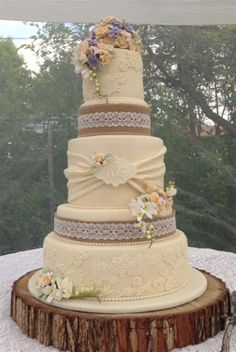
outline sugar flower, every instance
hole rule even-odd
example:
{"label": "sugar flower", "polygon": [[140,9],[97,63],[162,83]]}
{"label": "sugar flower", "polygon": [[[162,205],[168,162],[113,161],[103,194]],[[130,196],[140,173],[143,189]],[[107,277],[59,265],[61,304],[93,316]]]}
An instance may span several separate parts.
{"label": "sugar flower", "polygon": [[60,290],[62,294],[62,298],[70,298],[73,294],[73,286],[72,281],[70,281],[67,277],[65,278],[60,277],[57,281],[57,285],[59,290]]}
{"label": "sugar flower", "polygon": [[130,33],[133,33],[134,32],[133,27],[126,23],[125,23],[123,27],[124,30]]}
{"label": "sugar flower", "polygon": [[108,36],[112,38],[116,38],[119,37],[120,33],[121,33],[121,29],[118,27],[112,27],[108,33]]}
{"label": "sugar flower", "polygon": [[150,247],[153,240],[154,230],[153,225],[146,221],[147,218],[152,219],[156,215],[161,212],[166,208],[172,207],[173,203],[173,196],[177,193],[174,182],[170,182],[165,192],[163,189],[151,184],[147,184],[147,188],[153,192],[146,194],[141,194],[138,198],[130,200],[129,206],[132,215],[136,217],[138,224],[135,225],[140,228],[142,232],[146,234],[147,239],[150,240]]}
{"label": "sugar flower", "polygon": [[88,63],[90,67],[95,68],[99,65],[99,60],[97,56],[93,53],[90,53],[88,56]]}
{"label": "sugar flower", "polygon": [[167,187],[166,188],[166,193],[167,197],[174,197],[177,193],[177,189],[175,187],[175,183],[170,181]]}
{"label": "sugar flower", "polygon": [[106,165],[112,160],[113,160],[113,155],[108,153],[106,154],[100,152],[96,152],[91,156],[92,162],[90,168],[90,170],[92,173],[96,173],[100,168]]}
{"label": "sugar flower", "polygon": [[88,42],[87,40],[89,46],[95,46],[99,43],[98,42],[95,36],[92,36],[88,38]]}
{"label": "sugar flower", "polygon": [[107,36],[109,32],[109,30],[108,26],[99,26],[101,27],[96,27],[94,30],[95,35],[97,39],[101,39]]}
{"label": "sugar flower", "polygon": [[63,299],[68,299],[74,297],[84,299],[91,297],[95,298],[99,298],[99,291],[95,288],[76,290],[74,288],[72,282],[68,277],[64,277],[51,271],[49,272],[43,272],[39,277],[37,281],[36,286],[39,291],[39,297],[45,299],[47,303],[51,303],[55,300],[59,301]]}
{"label": "sugar flower", "polygon": [[38,285],[44,287],[50,284],[51,284],[53,272],[45,272],[47,273],[43,273],[40,277],[38,283]]}
{"label": "sugar flower", "polygon": [[127,35],[122,32],[121,33],[117,38],[115,43],[117,47],[123,49],[127,49],[129,46],[129,41]]}
{"label": "sugar flower", "polygon": [[103,164],[105,161],[105,154],[103,153],[97,152],[92,155],[92,160],[97,164]]}
{"label": "sugar flower", "polygon": [[147,195],[148,200],[153,203],[157,203],[156,204],[159,202],[160,198],[159,194],[156,192],[152,192],[151,194]]}
{"label": "sugar flower", "polygon": [[100,20],[99,24],[102,26],[108,25],[113,20],[115,19],[115,16],[108,16],[106,17],[101,20]]}
{"label": "sugar flower", "polygon": [[144,216],[148,217],[148,218],[152,219],[154,215],[157,215],[157,208],[155,204],[148,201],[147,200],[144,196],[140,196],[136,199],[132,199],[129,204],[129,207],[131,210],[132,215],[136,216],[138,222],[142,220]]}
{"label": "sugar flower", "polygon": [[114,27],[122,28],[122,23],[119,19],[115,18],[110,22]]}

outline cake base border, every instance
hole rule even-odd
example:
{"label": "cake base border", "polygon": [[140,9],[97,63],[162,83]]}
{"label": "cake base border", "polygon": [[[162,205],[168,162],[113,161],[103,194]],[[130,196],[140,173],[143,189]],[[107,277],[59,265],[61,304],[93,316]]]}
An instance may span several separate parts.
{"label": "cake base border", "polygon": [[209,273],[203,272],[207,280],[207,290],[198,298],[191,302],[178,307],[157,311],[137,313],[111,314],[89,313],[62,309],[42,302],[33,297],[28,290],[28,281],[37,269],[26,274],[13,283],[11,298],[11,316],[16,323],[20,327],[24,334],[32,338],[36,338],[40,343],[46,346],[53,346],[60,350],[68,350],[72,352],[86,352],[90,351],[103,352],[166,352],[178,348],[200,343],[215,335],[225,327],[225,321],[224,316],[230,314],[230,294],[224,282]]}

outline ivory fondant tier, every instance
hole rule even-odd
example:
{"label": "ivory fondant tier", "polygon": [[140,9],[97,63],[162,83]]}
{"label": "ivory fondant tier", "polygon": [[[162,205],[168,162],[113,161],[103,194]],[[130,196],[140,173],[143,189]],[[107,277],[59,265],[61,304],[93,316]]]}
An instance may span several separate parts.
{"label": "ivory fondant tier", "polygon": [[[105,209],[127,208],[131,199],[140,195],[140,193],[147,193],[150,185],[155,185],[163,189],[165,171],[164,156],[166,149],[161,139],[149,136],[114,135],[112,136],[96,136],[73,139],[69,141],[68,148],[68,167],[65,171],[65,174],[68,179],[68,202],[74,206]],[[91,157],[94,152],[108,153],[112,154],[121,159],[126,163],[124,167],[119,168],[115,173],[126,175],[127,169],[127,165],[133,169],[132,174],[132,178],[128,175],[123,184],[119,184],[117,187],[111,184],[106,184],[100,179],[90,170],[91,164]],[[111,170],[111,177],[116,178],[113,171]]]}
{"label": "ivory fondant tier", "polygon": [[[138,307],[138,300],[156,298],[176,292],[188,284],[191,279],[191,269],[188,263],[187,254],[187,243],[186,238],[183,232],[177,230],[175,234],[165,239],[160,239],[153,242],[151,248],[148,248],[148,241],[133,243],[105,244],[100,244],[81,242],[61,237],[52,232],[45,238],[44,245],[44,269],[48,270],[52,270],[71,279],[75,288],[79,289],[94,286],[100,290],[100,297],[102,301],[132,301],[137,300],[136,304]],[[199,288],[198,293],[203,292],[206,286],[205,281],[199,278]],[[183,296],[178,298],[183,300]]]}
{"label": "ivory fondant tier", "polygon": [[[130,209],[126,207],[103,207],[77,206],[66,203],[58,206],[57,208],[56,215],[60,218],[68,220],[82,221],[89,222],[128,222],[135,221],[135,217],[131,213]],[[159,218],[163,218],[171,216],[172,212],[173,212],[172,208],[166,208],[159,214]]]}
{"label": "ivory fondant tier", "polygon": [[101,70],[97,72],[97,76],[100,86],[101,94],[108,98],[97,97],[94,82],[89,78],[83,78],[83,94],[84,102],[83,106],[98,104],[103,104],[107,102],[114,104],[124,103],[135,104],[144,106],[148,106],[144,100],[143,79],[143,65],[141,56],[139,52],[115,48],[113,58],[105,70]]}
{"label": "ivory fondant tier", "polygon": [[[135,300],[115,301],[105,301],[73,299],[66,299],[59,301],[54,300],[51,305],[68,310],[97,313],[108,314],[110,313],[115,314],[131,313],[154,312],[162,310],[181,306],[193,301],[194,306],[194,300],[201,296],[206,291],[207,285],[206,277],[198,270],[190,268],[190,279],[187,284],[176,291],[158,297]],[[28,290],[34,297],[46,303],[42,298],[39,298],[39,294],[36,285],[38,279],[42,272],[40,269],[31,277],[28,283]],[[205,308],[205,299],[203,303]],[[196,309],[198,309],[198,305],[196,305]],[[181,347],[183,346],[181,339]],[[160,322],[163,322],[162,318]],[[227,306],[226,302],[225,306]]]}

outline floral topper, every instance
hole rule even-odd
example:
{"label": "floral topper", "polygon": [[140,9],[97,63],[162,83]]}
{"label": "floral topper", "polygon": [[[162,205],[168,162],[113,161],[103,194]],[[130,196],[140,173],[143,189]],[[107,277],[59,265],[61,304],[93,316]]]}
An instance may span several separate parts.
{"label": "floral topper", "polygon": [[163,210],[173,205],[173,197],[177,194],[177,190],[173,181],[170,181],[165,191],[163,189],[155,187],[157,188],[154,192],[147,194],[143,194],[136,198],[131,200],[129,204],[129,208],[131,209],[131,213],[136,217],[138,223],[136,226],[140,228],[142,232],[146,234],[148,240],[150,240],[150,247],[152,243],[154,232],[153,234],[154,229],[153,225],[148,223],[145,219],[153,219],[153,217],[159,214]]}
{"label": "floral topper", "polygon": [[87,288],[83,288],[80,290],[75,290],[71,281],[66,276],[65,278],[60,275],[55,273],[52,271],[43,271],[39,277],[36,285],[39,291],[39,297],[44,299],[47,303],[51,303],[54,299],[58,301],[64,299],[75,298],[82,299],[95,298],[99,300],[99,295],[100,291],[93,287]]}
{"label": "floral topper", "polygon": [[79,46],[74,49],[73,62],[75,66],[75,70],[77,73],[81,72],[84,77],[90,77],[94,82],[96,86],[96,94],[100,97],[102,97],[99,86],[99,82],[97,78],[97,70],[102,68],[110,63],[113,57],[113,49],[117,48],[137,51],[141,51],[141,39],[140,37],[129,24],[113,16],[109,16],[102,19],[89,33],[89,37],[80,43]]}

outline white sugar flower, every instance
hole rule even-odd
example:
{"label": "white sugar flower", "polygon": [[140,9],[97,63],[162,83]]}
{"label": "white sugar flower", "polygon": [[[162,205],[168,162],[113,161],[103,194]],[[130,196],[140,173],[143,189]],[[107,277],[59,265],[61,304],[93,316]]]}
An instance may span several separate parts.
{"label": "white sugar flower", "polygon": [[144,202],[144,210],[145,214],[148,218],[152,219],[155,214],[156,216],[158,212],[157,209],[157,205],[154,203],[150,202],[146,202],[145,204]]}
{"label": "white sugar flower", "polygon": [[170,185],[166,187],[166,193],[167,197],[172,197],[176,195],[177,193],[177,189],[176,189],[174,184],[170,184]]}
{"label": "white sugar flower", "polygon": [[55,298],[56,294],[56,291],[57,289],[55,284],[51,285],[49,285],[42,288],[42,294],[46,299],[47,303],[51,303]]}
{"label": "white sugar flower", "polygon": [[67,277],[62,279],[57,280],[57,284],[58,288],[61,292],[62,294],[62,298],[70,298],[72,296],[73,292],[73,285],[71,281]]}
{"label": "white sugar flower", "polygon": [[129,202],[129,206],[131,210],[132,215],[136,216],[136,217],[139,223],[142,220],[145,215],[149,218],[153,219],[153,215],[157,215],[157,207],[154,203],[147,201],[147,199],[145,196],[141,195],[136,199],[132,199],[130,203]]}
{"label": "white sugar flower", "polygon": [[141,221],[145,213],[144,209],[143,208],[143,204],[139,198],[137,199],[132,199],[129,204],[129,208],[131,209],[131,214],[135,216],[136,217],[138,221]]}
{"label": "white sugar flower", "polygon": [[51,291],[48,296],[46,300],[48,302],[46,303],[50,303],[54,300],[61,300],[63,298],[62,291],[59,289],[54,285],[53,284]]}

